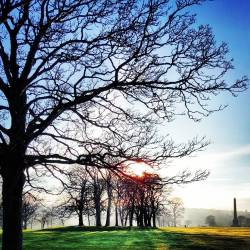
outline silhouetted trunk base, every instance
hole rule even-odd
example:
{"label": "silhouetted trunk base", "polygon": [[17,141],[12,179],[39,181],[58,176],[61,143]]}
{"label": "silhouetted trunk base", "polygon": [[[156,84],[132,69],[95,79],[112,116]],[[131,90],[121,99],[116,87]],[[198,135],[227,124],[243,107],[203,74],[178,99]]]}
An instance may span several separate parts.
{"label": "silhouetted trunk base", "polygon": [[82,212],[80,212],[78,220],[79,220],[78,225],[79,226],[83,226],[83,217]]}
{"label": "silhouetted trunk base", "polygon": [[2,193],[3,203],[3,227],[2,246],[2,250],[22,250],[22,195],[23,187],[25,180],[25,176],[22,170],[16,170],[15,168],[21,164],[17,161],[14,166],[9,166],[4,169],[2,177],[3,179]]}

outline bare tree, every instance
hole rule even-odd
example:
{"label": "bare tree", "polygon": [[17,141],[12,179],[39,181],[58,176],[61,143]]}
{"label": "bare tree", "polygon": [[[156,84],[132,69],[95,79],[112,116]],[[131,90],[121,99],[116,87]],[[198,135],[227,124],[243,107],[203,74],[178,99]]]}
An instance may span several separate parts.
{"label": "bare tree", "polygon": [[51,215],[50,210],[44,207],[44,208],[41,209],[37,215],[36,219],[39,223],[40,221],[41,227],[41,229],[44,229],[47,223],[47,227],[49,224],[49,219]]}
{"label": "bare tree", "polygon": [[101,214],[104,208],[104,201],[103,197],[105,189],[105,180],[103,179],[101,174],[99,170],[97,169],[93,169],[93,167],[90,171],[87,167],[87,170],[89,174],[91,180],[90,183],[92,191],[92,197],[94,205],[95,210],[96,226],[98,227],[102,226],[101,219]]}
{"label": "bare tree", "polygon": [[23,229],[27,229],[27,225],[29,222],[32,226],[33,222],[33,221],[36,215],[36,213],[39,207],[39,202],[35,196],[29,193],[26,193],[23,197],[23,204],[22,213],[23,225]]}
{"label": "bare tree", "polygon": [[77,214],[78,218],[78,225],[83,227],[83,215],[88,214],[93,210],[92,191],[90,180],[90,177],[86,169],[82,167],[76,166],[66,175],[67,177],[63,183],[64,187],[64,191],[63,193],[65,201],[59,207],[58,213],[61,214],[61,217],[68,217],[73,214]]}
{"label": "bare tree", "polygon": [[106,185],[107,200],[106,217],[105,227],[110,226],[111,211],[112,205],[113,196],[114,188],[114,181],[115,177],[113,173],[110,170],[106,169],[103,173],[102,175],[105,181]]}
{"label": "bare tree", "polygon": [[166,192],[165,183],[162,179],[158,174],[148,173],[144,172],[141,176],[121,176],[117,183],[115,187],[116,199],[115,203],[117,208],[122,226],[125,226],[129,219],[129,226],[133,226],[133,221],[136,217],[137,222],[137,226],[156,227],[156,217],[160,211],[163,207],[165,196]]}
{"label": "bare tree", "polygon": [[[168,157],[179,157],[187,155],[201,148],[199,139],[185,146],[174,146],[170,143],[162,143],[158,152],[144,154],[135,151],[136,139],[134,139],[129,151],[124,152],[121,145],[110,145],[108,139],[103,137],[98,131],[105,130],[121,138],[128,138],[127,134],[132,138],[143,138],[143,133],[147,134],[146,124],[156,124],[162,117],[171,122],[176,112],[176,105],[183,104],[183,112],[196,121],[214,111],[207,106],[211,96],[225,90],[234,94],[245,89],[247,79],[243,78],[230,85],[223,80],[225,73],[232,68],[231,61],[225,58],[228,51],[225,43],[217,46],[210,27],[206,25],[195,27],[195,15],[188,13],[188,9],[194,5],[200,4],[203,0],[176,0],[175,4],[160,0],[145,0],[141,1],[129,0],[114,1],[108,0],[69,0],[65,1],[55,0],[23,0],[11,1],[7,0],[0,3],[0,95],[1,101],[0,112],[1,116],[0,133],[0,169],[3,180],[3,249],[17,250],[22,248],[21,218],[22,204],[22,191],[25,180],[24,170],[42,164],[50,173],[52,167],[60,171],[59,164],[78,164],[110,167],[105,160],[107,156],[119,157],[116,167],[122,159],[147,155],[148,160],[162,161]],[[146,109],[143,115],[131,111],[134,101],[145,105]],[[116,127],[113,116],[123,122],[123,126]],[[79,135],[78,130],[79,126],[84,128],[85,133]],[[132,132],[131,127],[141,125],[144,129],[136,129]],[[171,151],[167,149],[172,145]]]}
{"label": "bare tree", "polygon": [[183,203],[181,199],[177,197],[173,198],[168,201],[168,208],[171,216],[173,220],[173,226],[176,227],[177,225],[178,219],[182,217],[184,212],[184,210]]}

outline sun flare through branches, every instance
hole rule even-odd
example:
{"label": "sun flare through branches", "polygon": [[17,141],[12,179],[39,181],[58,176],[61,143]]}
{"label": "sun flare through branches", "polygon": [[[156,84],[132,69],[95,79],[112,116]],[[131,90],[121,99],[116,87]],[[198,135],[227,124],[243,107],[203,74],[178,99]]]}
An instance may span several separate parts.
{"label": "sun flare through branches", "polygon": [[131,161],[127,163],[127,171],[126,171],[129,175],[134,176],[138,176],[140,177],[144,175],[144,173],[153,173],[154,171],[154,170],[151,166],[146,163],[142,161]]}

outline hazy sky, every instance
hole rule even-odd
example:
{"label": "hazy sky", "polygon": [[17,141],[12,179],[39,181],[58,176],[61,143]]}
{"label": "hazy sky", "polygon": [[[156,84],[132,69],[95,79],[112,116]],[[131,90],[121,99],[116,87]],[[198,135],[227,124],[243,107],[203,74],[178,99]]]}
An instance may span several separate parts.
{"label": "hazy sky", "polygon": [[[230,106],[223,111],[214,114],[199,123],[195,123],[185,118],[179,118],[174,122],[164,128],[164,132],[170,132],[173,138],[179,141],[184,141],[191,138],[196,135],[205,135],[213,143],[203,152],[198,154],[194,157],[173,162],[171,167],[196,169],[197,168],[206,168],[210,170],[211,174],[208,180],[198,183],[183,186],[177,189],[175,194],[183,198],[186,207],[204,207],[209,208],[232,209],[233,196],[239,199],[246,199],[250,198],[250,89],[236,98],[234,98],[229,95],[220,95],[210,104],[227,104]],[[196,9],[198,23],[209,24],[213,29],[217,42],[224,41],[228,43],[230,50],[230,57],[234,58],[234,63],[235,69],[227,75],[227,80],[232,81],[243,75],[248,75],[250,78],[250,0],[215,0],[204,4]],[[240,209],[250,209],[250,201],[249,206],[243,202]]]}

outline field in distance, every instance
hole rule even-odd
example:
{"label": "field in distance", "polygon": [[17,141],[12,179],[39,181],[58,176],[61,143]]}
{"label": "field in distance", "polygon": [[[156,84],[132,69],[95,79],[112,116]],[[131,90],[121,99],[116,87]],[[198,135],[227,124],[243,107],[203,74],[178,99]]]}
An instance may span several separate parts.
{"label": "field in distance", "polygon": [[148,250],[152,249],[167,250],[241,250],[250,250],[250,228],[196,228],[171,228],[167,227],[154,229],[122,228],[117,228],[113,227],[109,228],[81,227],[62,227],[43,230],[31,231],[24,231],[24,250],[80,250],[87,249],[91,250],[106,249],[132,249],[139,249]]}

